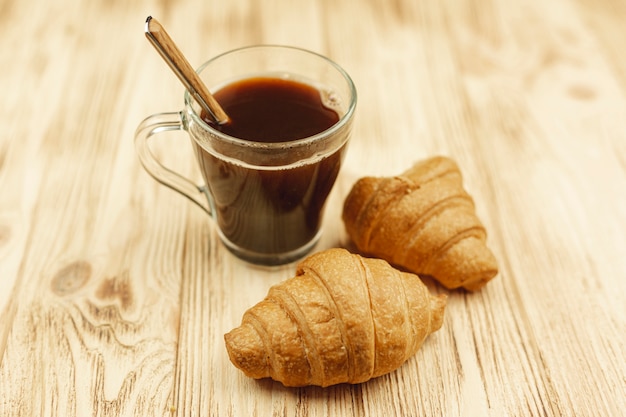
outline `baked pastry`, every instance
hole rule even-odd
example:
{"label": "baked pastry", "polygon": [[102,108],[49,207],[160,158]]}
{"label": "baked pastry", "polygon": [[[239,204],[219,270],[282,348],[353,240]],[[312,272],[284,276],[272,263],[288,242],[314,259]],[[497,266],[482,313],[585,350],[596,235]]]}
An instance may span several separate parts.
{"label": "baked pastry", "polygon": [[446,295],[433,296],[416,275],[396,270],[383,260],[363,258],[344,249],[335,248],[311,255],[298,265],[296,276],[271,288],[265,299],[244,313],[241,325],[225,335],[226,348],[233,364],[248,376],[254,378],[270,377],[288,386],[318,385],[324,387],[341,383],[360,383],[395,370],[416,352],[428,335],[442,326],[446,301]]}
{"label": "baked pastry", "polygon": [[355,183],[344,203],[342,217],[348,234],[361,253],[380,258],[414,273],[432,276],[447,288],[452,289],[462,287],[469,290],[478,290],[498,273],[495,257],[486,245],[486,230],[476,215],[473,198],[463,189],[461,173],[456,163],[449,158],[438,156],[416,163],[413,167],[398,176],[382,178],[364,177]]}

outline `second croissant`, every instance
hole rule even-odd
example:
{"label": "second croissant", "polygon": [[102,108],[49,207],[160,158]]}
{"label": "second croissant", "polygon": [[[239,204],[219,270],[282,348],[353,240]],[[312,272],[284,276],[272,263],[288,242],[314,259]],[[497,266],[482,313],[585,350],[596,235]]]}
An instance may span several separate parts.
{"label": "second croissant", "polygon": [[461,171],[453,160],[446,157],[434,157],[419,162],[399,176],[379,178],[371,177],[361,178],[353,187],[345,201],[343,212],[343,219],[350,237],[361,252],[378,257],[417,274],[430,275],[449,289],[462,287],[468,290],[478,290],[498,273],[495,257],[486,245],[486,229],[476,216],[473,198],[463,189]]}

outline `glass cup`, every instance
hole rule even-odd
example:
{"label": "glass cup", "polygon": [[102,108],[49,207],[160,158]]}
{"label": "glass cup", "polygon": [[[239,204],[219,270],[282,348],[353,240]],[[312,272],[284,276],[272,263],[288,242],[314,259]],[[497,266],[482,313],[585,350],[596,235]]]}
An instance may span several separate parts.
{"label": "glass cup", "polygon": [[[149,116],[138,126],[135,136],[135,146],[140,160],[146,171],[158,181],[187,197],[208,213],[215,221],[220,238],[227,248],[238,257],[255,264],[276,265],[292,262],[306,255],[319,240],[325,203],[339,172],[349,141],[356,104],[356,89],[349,75],[339,66],[324,56],[302,49],[286,46],[262,45],[237,49],[215,57],[201,66],[197,72],[213,94],[234,82],[259,77],[278,78],[306,83],[319,91],[325,106],[335,111],[339,120],[329,128],[304,138],[286,141],[260,142],[229,136],[201,117],[201,109],[186,90],[184,97],[184,109],[178,112],[162,113]],[[163,166],[150,151],[148,140],[160,132],[184,129],[189,135],[205,184],[198,184]]]}

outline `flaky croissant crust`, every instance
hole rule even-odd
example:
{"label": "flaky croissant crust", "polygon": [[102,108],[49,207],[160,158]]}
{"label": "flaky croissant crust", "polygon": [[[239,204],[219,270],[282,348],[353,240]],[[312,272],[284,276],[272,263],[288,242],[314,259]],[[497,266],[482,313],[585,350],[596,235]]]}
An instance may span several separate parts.
{"label": "flaky croissant crust", "polygon": [[485,228],[476,215],[473,198],[463,189],[461,173],[455,161],[445,157],[434,157],[417,163],[399,176],[381,178],[369,177],[362,178],[354,184],[344,203],[342,218],[349,236],[362,253],[384,259],[391,263],[418,274],[431,275],[449,289],[463,287],[469,290],[478,290],[497,274],[497,264],[494,256],[486,245],[487,234]]}
{"label": "flaky croissant crust", "polygon": [[230,360],[249,377],[258,378],[270,377],[288,386],[320,385],[327,386],[342,383],[360,383],[395,370],[417,351],[428,335],[442,326],[446,295],[433,296],[416,275],[398,271],[382,260],[365,258],[337,248],[312,255],[298,265],[296,276],[270,289],[266,298],[244,314],[241,326],[224,335]]}

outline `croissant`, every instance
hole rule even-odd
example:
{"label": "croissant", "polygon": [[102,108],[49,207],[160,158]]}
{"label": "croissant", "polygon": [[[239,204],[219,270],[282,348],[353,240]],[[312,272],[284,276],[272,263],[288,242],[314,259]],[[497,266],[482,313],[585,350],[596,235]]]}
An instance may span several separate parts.
{"label": "croissant", "polygon": [[442,327],[446,299],[446,295],[432,296],[418,276],[395,269],[383,260],[365,258],[338,247],[311,255],[298,265],[296,276],[272,287],[265,299],[244,313],[241,325],[224,336],[229,357],[232,363],[250,377],[259,379],[269,377],[288,386],[316,385],[324,387],[341,383],[360,383],[395,370],[417,351],[428,335]]}
{"label": "croissant", "polygon": [[477,217],[473,200],[463,187],[461,173],[455,161],[445,157],[434,157],[417,163],[399,176],[380,178],[366,177],[356,181],[344,203],[342,217],[348,234],[360,252],[386,260],[392,264],[417,274],[430,275],[449,289],[462,287],[470,291],[478,290],[498,273],[495,257],[486,245],[486,230]]}

